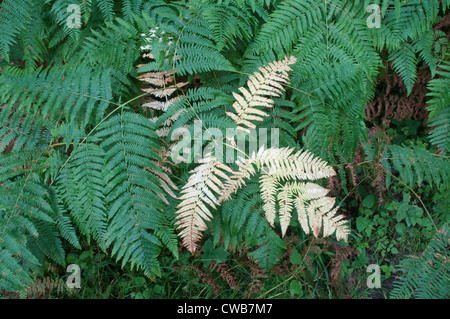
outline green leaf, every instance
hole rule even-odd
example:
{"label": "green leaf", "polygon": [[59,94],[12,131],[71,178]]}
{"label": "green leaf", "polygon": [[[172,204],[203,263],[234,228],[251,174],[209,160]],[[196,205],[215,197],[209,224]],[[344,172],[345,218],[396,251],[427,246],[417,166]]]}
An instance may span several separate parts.
{"label": "green leaf", "polygon": [[372,208],[375,202],[375,195],[373,194],[371,194],[367,196],[363,199],[362,206],[368,208]]}
{"label": "green leaf", "polygon": [[213,259],[218,263],[222,263],[226,261],[229,255],[229,252],[224,249],[224,247],[219,247],[215,249],[213,253]]}
{"label": "green leaf", "polygon": [[296,280],[292,280],[290,284],[290,292],[291,296],[295,297],[296,296],[302,296],[303,294],[302,285]]}
{"label": "green leaf", "polygon": [[395,226],[396,231],[399,235],[403,235],[406,229],[407,228],[405,224],[401,223],[397,223]]}
{"label": "green leaf", "polygon": [[394,254],[398,254],[399,253],[397,248],[396,247],[392,247],[390,250],[391,253]]}
{"label": "green leaf", "polygon": [[433,222],[428,218],[421,218],[418,220],[418,224],[423,227],[429,227],[433,225]]}
{"label": "green leaf", "polygon": [[396,219],[398,222],[401,221],[407,217],[407,212],[409,205],[410,204],[402,203],[398,209],[398,210],[396,214]]}
{"label": "green leaf", "polygon": [[356,226],[358,231],[361,232],[365,230],[369,224],[369,220],[363,217],[358,217],[356,221]]}
{"label": "green leaf", "polygon": [[301,264],[303,261],[303,259],[301,255],[296,248],[293,248],[292,251],[292,253],[290,257],[290,260],[292,264],[297,265]]}

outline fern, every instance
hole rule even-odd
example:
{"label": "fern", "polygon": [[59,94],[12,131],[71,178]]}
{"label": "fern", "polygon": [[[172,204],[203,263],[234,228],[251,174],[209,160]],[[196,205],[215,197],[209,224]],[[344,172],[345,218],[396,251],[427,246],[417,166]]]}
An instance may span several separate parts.
{"label": "fern", "polygon": [[[436,60],[432,52],[431,37],[433,37],[432,25],[437,21],[440,6],[440,2],[429,0],[423,1],[412,1],[405,3],[398,1],[395,2],[395,10],[386,10],[388,5],[388,1],[383,1],[383,10],[384,14],[382,27],[376,31],[378,46],[382,47],[385,46],[390,50],[390,58],[393,62],[394,68],[402,78],[407,88],[409,95],[415,82],[416,76],[417,53],[429,66],[433,74],[434,73]],[[408,43],[412,40],[414,44]]]}
{"label": "fern", "polygon": [[101,0],[96,3],[102,14],[105,18],[105,20],[112,20],[112,17],[113,19],[115,13],[114,10],[114,1],[112,0]]}
{"label": "fern", "polygon": [[[106,110],[112,97],[111,80],[111,73],[107,70],[92,72],[88,67],[79,67],[73,70],[58,69],[47,70],[42,72],[39,70],[30,72],[14,68],[4,69],[0,82],[2,86],[0,94],[4,99],[5,103],[12,104],[18,101],[23,105],[26,111],[32,114],[38,113],[48,115],[53,119],[63,116],[69,121],[74,121],[76,117],[86,125],[92,121],[98,121]],[[39,104],[44,106],[39,108]]]}
{"label": "fern", "polygon": [[[332,200],[324,197],[328,191],[313,183],[298,183],[279,185],[283,180],[315,180],[335,175],[333,169],[307,152],[298,152],[291,155],[293,149],[271,149],[265,150],[261,148],[258,153],[252,154],[251,158],[237,162],[238,170],[230,177],[230,181],[225,186],[222,196],[219,201],[229,199],[230,195],[246,184],[245,180],[256,173],[254,165],[265,174],[260,177],[261,196],[264,201],[264,210],[269,224],[273,227],[276,213],[275,205],[277,192],[280,203],[280,220],[283,236],[286,231],[291,217],[290,213],[294,200],[298,213],[300,223],[304,231],[308,234],[311,228],[317,238],[322,228],[322,216],[324,223],[324,236],[328,236],[336,230],[338,239],[346,239],[349,231],[339,221],[340,217],[333,218],[335,211],[331,212],[327,201]],[[305,201],[314,200],[308,205],[305,211]]]}
{"label": "fern", "polygon": [[223,70],[232,71],[234,68],[230,61],[223,56],[214,42],[214,36],[208,28],[204,17],[195,15],[195,12],[193,17],[189,16],[181,21],[173,21],[176,26],[165,26],[166,30],[161,30],[162,34],[171,34],[171,36],[163,42],[169,45],[165,46],[161,46],[160,41],[160,37],[149,38],[149,45],[152,49],[152,53],[156,60],[153,64],[149,64],[143,71],[149,71],[158,70],[170,71],[174,70],[180,75],[208,72],[214,70]]}
{"label": "fern", "polygon": [[[279,191],[278,184],[282,181],[288,179],[305,179],[314,180],[334,175],[333,169],[320,160],[312,158],[311,154],[299,152],[291,156],[293,149],[279,149],[273,148],[266,150],[262,147],[257,153],[252,153],[251,158],[237,161],[238,170],[234,171],[209,155],[202,159],[202,164],[192,171],[192,174],[183,190],[184,195],[180,197],[181,202],[178,207],[177,216],[179,227],[183,229],[180,233],[184,245],[192,254],[197,249],[197,242],[201,237],[201,232],[207,228],[205,222],[212,220],[212,215],[205,203],[214,209],[220,203],[230,198],[231,194],[235,192],[245,184],[247,179],[256,173],[253,164],[266,173],[261,178],[261,196],[264,201],[264,209],[269,225],[274,226],[275,214],[275,194]],[[319,236],[323,219],[324,235],[328,236],[337,230],[337,237],[346,239],[349,232],[342,223],[341,217],[334,217],[335,211],[329,213],[331,208],[324,196],[327,192],[317,184],[287,184],[280,194],[282,195],[281,220],[282,233],[284,236],[291,217],[288,198],[295,193],[300,222],[305,231],[309,233],[309,228],[307,218],[315,236]],[[265,107],[273,103],[272,99],[263,98],[259,95],[278,95],[282,87],[280,83],[287,83],[287,65],[296,61],[287,57],[283,62],[276,62],[265,69],[261,69],[262,74],[256,73],[248,83],[250,93],[245,89],[240,89],[246,99],[237,94],[233,94],[237,101],[233,106],[237,114],[226,112],[238,124],[244,123],[246,127],[256,128],[249,120],[260,121],[262,118],[247,114],[262,114],[252,106],[262,103]],[[307,214],[304,208],[304,201],[313,200],[308,207]],[[221,197],[216,198],[213,191]],[[281,76],[275,72],[282,72]],[[231,173],[229,177],[225,172]],[[221,181],[218,177],[222,178],[225,182]]]}
{"label": "fern", "polygon": [[76,26],[75,28],[71,28],[67,25],[67,21],[69,16],[68,11],[68,7],[73,4],[77,5],[81,8],[81,1],[61,0],[52,1],[50,11],[54,17],[56,23],[63,29],[65,33],[75,41],[79,40],[78,39],[80,30]]}
{"label": "fern", "polygon": [[435,156],[428,151],[417,147],[403,147],[395,145],[391,145],[388,149],[388,158],[391,158],[392,168],[399,172],[400,178],[403,182],[410,186],[420,185],[425,182],[433,186],[442,190],[448,189],[449,185],[449,162],[441,159],[437,156]]}
{"label": "fern", "polygon": [[298,0],[290,0],[282,2],[270,16],[270,21],[266,23],[258,34],[249,50],[252,53],[262,53],[262,51],[274,50],[278,54],[284,51],[287,55],[292,52],[288,52],[296,42],[314,22],[320,19],[325,10],[325,3],[318,4],[312,1]]}
{"label": "fern", "polygon": [[153,232],[165,224],[162,213],[164,205],[159,195],[164,193],[160,186],[159,178],[145,168],[161,173],[161,168],[154,162],[159,160],[158,154],[153,150],[158,148],[157,139],[152,122],[140,115],[122,111],[122,113],[116,115],[101,126],[95,137],[102,139],[101,147],[105,150],[105,157],[103,170],[104,174],[103,178],[106,186],[105,193],[106,208],[108,206],[108,224],[105,241],[107,246],[113,244],[112,255],[118,260],[122,259],[122,266],[130,261],[131,267],[137,266],[142,269],[147,276],[152,276],[160,273],[159,264],[156,258],[161,248],[161,242]]}
{"label": "fern", "polygon": [[433,79],[429,83],[430,94],[428,93],[430,99],[428,102],[428,110],[430,111],[429,122],[429,126],[433,128],[433,129],[430,133],[431,142],[448,153],[450,152],[450,132],[449,128],[450,114],[450,96],[447,89],[450,84],[450,64],[446,63],[439,67],[442,69],[436,73],[441,77]]}
{"label": "fern", "polygon": [[251,15],[248,7],[239,5],[230,1],[226,4],[216,4],[212,6],[207,6],[202,12],[206,20],[213,35],[219,51],[225,48],[232,48],[235,46],[234,42],[235,39],[248,40],[252,38],[253,34],[253,25],[255,25],[257,21],[256,17]]}
{"label": "fern", "polygon": [[408,95],[410,94],[416,79],[416,69],[417,61],[415,53],[410,45],[406,45],[404,48],[391,52],[390,60],[393,60],[394,68],[404,81],[407,88]]}
{"label": "fern", "polygon": [[23,108],[17,109],[11,112],[8,108],[4,107],[0,112],[0,136],[2,141],[0,145],[0,152],[6,151],[4,149],[10,148],[12,152],[17,153],[23,150],[37,148],[41,148],[41,149],[49,143],[51,139],[51,135],[50,128],[54,125],[51,121],[44,119],[37,119],[35,120],[26,115]]}
{"label": "fern", "polygon": [[[48,203],[47,188],[35,175],[29,175],[12,180],[2,178],[2,213],[0,219],[0,253],[2,261],[0,265],[0,282],[1,288],[13,291],[31,282],[31,273],[33,269],[37,269],[41,264],[38,258],[34,255],[36,252],[43,253],[58,263],[64,264],[65,255],[56,226],[55,215]],[[38,250],[31,250],[35,246]]]}
{"label": "fern", "polygon": [[7,61],[11,60],[9,55],[10,48],[16,41],[17,34],[27,27],[32,15],[33,9],[33,1],[30,0],[19,2],[12,0],[4,0],[0,5],[0,26],[0,55],[4,56]]}
{"label": "fern", "polygon": [[243,88],[239,88],[242,94],[233,93],[233,95],[237,101],[233,104],[234,112],[227,112],[227,115],[231,117],[237,124],[237,128],[247,132],[249,132],[249,128],[256,128],[256,126],[249,121],[261,121],[264,119],[260,116],[268,116],[268,114],[254,107],[259,106],[272,107],[274,102],[269,98],[264,97],[267,96],[280,96],[283,89],[284,91],[282,84],[288,84],[288,76],[287,72],[291,70],[288,65],[295,63],[296,59],[292,57],[288,59],[286,56],[285,60],[271,64],[264,68],[260,68],[260,73],[254,73],[254,74],[247,83],[249,90]]}
{"label": "fern", "polygon": [[[265,269],[272,269],[278,262],[280,257],[287,247],[285,242],[280,237],[273,228],[268,225],[263,208],[264,203],[259,194],[260,189],[257,183],[248,182],[245,187],[230,200],[223,203],[222,210],[213,220],[214,242],[216,245],[223,238],[223,246],[233,250],[240,249],[245,249],[249,250],[249,257],[253,258]],[[234,213],[237,211],[241,212],[238,214]]]}
{"label": "fern", "polygon": [[[156,259],[163,245],[177,257],[177,242],[171,217],[162,213],[166,191],[169,195],[173,185],[159,165],[159,144],[155,143],[150,158],[146,155],[149,137],[157,138],[153,131],[156,127],[145,117],[135,120],[128,114],[123,115],[129,123],[114,122],[113,114],[119,110],[109,108],[124,97],[128,98],[137,91],[133,83],[137,75],[134,64],[140,57],[141,33],[152,25],[153,20],[147,16],[135,17],[128,22],[119,19],[113,20],[115,13],[110,1],[99,1],[82,5],[86,26],[95,26],[94,30],[84,32],[56,31],[54,27],[47,29],[38,40],[48,43],[48,37],[55,36],[46,50],[40,51],[41,56],[27,60],[27,64],[45,60],[48,66],[28,67],[2,66],[0,80],[2,87],[0,94],[2,99],[0,136],[1,140],[1,180],[7,191],[2,193],[1,236],[8,239],[1,247],[2,259],[9,262],[1,264],[1,287],[11,291],[22,289],[29,284],[34,270],[38,270],[45,258],[50,258],[60,264],[65,264],[65,253],[62,247],[63,239],[80,249],[80,243],[73,224],[88,241],[96,240],[105,251],[111,249],[112,254],[125,264],[144,269],[147,276],[152,277],[160,272]],[[38,18],[40,10],[48,10],[61,25],[67,17],[65,1],[56,1],[49,5],[35,2]],[[120,159],[128,162],[123,168],[116,178],[105,171],[115,165],[109,162]],[[103,29],[95,18],[96,4],[100,6],[107,19],[111,21]],[[139,176],[148,178],[135,181],[127,172],[137,172],[133,161],[140,156],[146,161],[139,162]],[[129,135],[127,130],[133,131],[139,123],[151,131],[151,135]],[[119,194],[121,187],[127,187],[134,200],[134,207],[126,208],[126,193]],[[120,145],[108,138],[102,145],[98,136],[115,136],[120,133]],[[127,226],[133,227],[129,238],[123,238],[122,226],[124,221]],[[121,48],[110,44],[119,36],[126,40]],[[73,50],[60,50],[60,40],[73,45]],[[153,199],[154,208],[139,207],[149,198]],[[12,241],[22,241],[24,246],[21,251]],[[126,147],[136,139],[140,142],[133,148]],[[133,11],[138,12],[141,6],[133,3]],[[105,123],[107,111],[112,120]],[[132,218],[140,220],[131,225]],[[135,194],[135,186],[142,191]]]}
{"label": "fern", "polygon": [[179,234],[183,241],[183,245],[192,253],[196,250],[198,241],[201,237],[201,232],[207,228],[205,222],[211,220],[212,216],[211,211],[204,205],[206,204],[214,209],[219,202],[213,192],[220,194],[221,190],[224,186],[220,178],[225,179],[229,178],[223,171],[233,172],[232,170],[212,157],[206,157],[202,160],[202,164],[196,167],[189,179],[187,184],[183,188],[184,195],[179,198],[182,202],[178,205],[177,216],[177,223],[182,230]]}
{"label": "fern", "polygon": [[106,221],[105,198],[104,187],[105,183],[102,172],[104,159],[105,155],[103,149],[93,143],[87,143],[78,147],[72,154],[72,158],[59,174],[57,182],[57,188],[60,197],[70,210],[73,218],[81,231],[84,235],[91,236],[99,243],[104,243],[106,235]]}
{"label": "fern", "polygon": [[447,226],[439,231],[431,240],[429,244],[419,256],[411,256],[401,261],[399,269],[402,273],[400,277],[394,282],[394,288],[390,294],[390,299],[408,299],[412,298],[419,299],[448,299],[450,295],[449,285],[450,281],[450,267],[448,261],[448,253],[449,239]]}

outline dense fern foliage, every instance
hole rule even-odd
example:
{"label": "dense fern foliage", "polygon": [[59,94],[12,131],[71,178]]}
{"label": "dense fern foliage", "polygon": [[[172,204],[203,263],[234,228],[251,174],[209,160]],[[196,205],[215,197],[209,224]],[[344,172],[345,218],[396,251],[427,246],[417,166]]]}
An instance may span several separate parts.
{"label": "dense fern foliage", "polygon": [[400,270],[404,272],[401,280],[397,282],[395,287],[391,294],[391,298],[401,299],[413,297],[423,299],[447,299],[450,295],[450,288],[446,285],[441,284],[448,282],[450,273],[450,267],[448,261],[448,248],[449,242],[448,227],[440,230],[430,242],[420,257],[413,256],[404,260],[400,266]]}
{"label": "dense fern foliage", "polygon": [[[95,243],[124,268],[136,269],[152,280],[163,274],[162,257],[179,258],[182,246],[195,254],[209,237],[215,246],[244,253],[266,270],[274,268],[288,248],[283,236],[332,237],[342,245],[352,237],[352,217],[339,210],[364,181],[377,197],[380,206],[390,199],[387,190],[400,183],[429,214],[440,213],[433,225],[436,230],[448,223],[450,180],[450,58],[447,34],[436,26],[448,20],[449,0],[326,0],[206,0],[184,1],[144,0],[62,0],[34,1],[4,0],[0,2],[0,290],[21,292],[43,274],[46,260],[65,267],[69,249],[83,249],[82,242]],[[379,112],[379,118],[368,119],[368,104],[391,90],[391,84],[380,85],[380,80],[395,75],[408,96],[413,95],[422,69],[431,75],[426,85],[426,142],[420,145],[391,141],[386,131],[392,119]],[[418,195],[419,188],[431,187],[439,204],[431,205]],[[437,250],[443,247],[433,241],[423,257],[438,258]],[[396,289],[397,296],[411,296],[409,284]],[[405,262],[402,269],[418,269],[417,263]],[[252,148],[252,132],[259,132],[256,148]],[[423,296],[445,296],[448,292],[437,291]],[[78,9],[81,25],[73,26]],[[380,25],[373,27],[369,22],[378,20]],[[368,11],[369,4],[380,10]]]}

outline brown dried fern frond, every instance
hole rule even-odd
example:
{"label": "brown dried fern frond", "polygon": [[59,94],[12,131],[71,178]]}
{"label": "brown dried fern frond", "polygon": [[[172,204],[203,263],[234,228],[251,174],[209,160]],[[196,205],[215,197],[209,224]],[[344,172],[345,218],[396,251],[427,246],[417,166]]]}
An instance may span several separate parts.
{"label": "brown dried fern frond", "polygon": [[[188,84],[187,82],[177,83],[176,84],[174,72],[158,71],[160,72],[149,72],[141,74],[138,78],[141,81],[146,84],[140,89],[144,92],[150,93],[150,96],[146,97],[142,106],[142,107],[146,113],[149,109],[152,117],[156,111],[166,112],[171,105],[179,99],[179,97],[170,97],[178,89]],[[176,199],[176,196],[172,190],[179,190],[171,180],[168,174],[170,174],[171,170],[168,166],[167,155],[171,146],[167,146],[157,150],[154,150],[161,154],[161,161],[154,161],[162,170],[162,172],[147,168],[150,171],[159,179],[161,187],[172,197]],[[179,113],[170,118],[157,130],[154,132],[160,137],[166,137],[169,133],[172,125],[179,115]],[[169,203],[163,194],[159,194],[165,203],[169,205]],[[150,54],[143,54],[143,58],[155,58]],[[156,115],[148,120],[155,122],[159,119]],[[140,67],[144,65],[139,65],[136,67]],[[157,99],[165,99],[162,101]]]}
{"label": "brown dried fern frond", "polygon": [[66,287],[65,283],[59,279],[55,279],[48,277],[42,278],[37,278],[34,283],[27,288],[27,298],[37,299],[41,299],[48,298],[54,289],[58,294],[64,293]]}
{"label": "brown dried fern frond", "polygon": [[[138,79],[146,84],[141,89],[143,92],[150,93],[150,96],[146,97],[142,106],[145,112],[150,109],[150,113],[153,117],[154,111],[159,111],[166,112],[169,107],[174,103],[179,100],[179,96],[171,97],[177,90],[189,84],[189,82],[176,82],[174,72],[158,71],[160,72],[150,72],[141,74]],[[166,121],[162,126],[162,128],[157,131],[158,136],[163,137],[167,136],[173,123],[178,118],[179,112]],[[154,117],[150,120],[154,122],[158,121],[158,117]]]}
{"label": "brown dried fern frond", "polygon": [[141,81],[151,84],[156,87],[162,88],[165,87],[170,86],[174,81],[174,76],[173,72],[170,72],[161,71],[157,72],[150,72],[142,74],[138,77]]}
{"label": "brown dried fern frond", "polygon": [[160,110],[164,112],[166,112],[170,105],[171,106],[175,101],[179,100],[179,97],[175,97],[171,99],[169,99],[166,101],[150,101],[146,103],[145,103],[141,106],[144,107],[156,110]]}
{"label": "brown dried fern frond", "polygon": [[296,62],[296,58],[292,56],[281,61],[276,61],[266,66],[258,68],[260,72],[255,72],[253,76],[250,76],[247,83],[248,89],[240,86],[239,91],[243,94],[232,93],[236,101],[233,105],[235,113],[227,111],[227,115],[231,117],[237,124],[237,128],[246,132],[250,132],[249,128],[253,129],[257,127],[250,121],[263,121],[263,117],[268,116],[266,112],[255,107],[273,107],[274,103],[272,97],[279,97],[284,90],[283,86],[289,83],[288,71],[293,70],[288,66]]}

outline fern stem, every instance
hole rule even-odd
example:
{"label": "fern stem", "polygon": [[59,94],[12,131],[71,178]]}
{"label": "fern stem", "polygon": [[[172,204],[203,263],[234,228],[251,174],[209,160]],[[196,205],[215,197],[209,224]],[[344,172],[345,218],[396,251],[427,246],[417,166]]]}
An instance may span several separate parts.
{"label": "fern stem", "polygon": [[[55,144],[49,145],[48,148],[52,148],[60,146],[67,145],[67,143],[57,143]],[[73,145],[73,143],[69,143],[69,145]]]}
{"label": "fern stem", "polygon": [[338,206],[340,206],[351,193],[363,182],[367,179],[368,179],[367,175],[365,178],[361,180],[358,184],[353,187],[349,193],[348,191],[348,193],[340,202]]}

